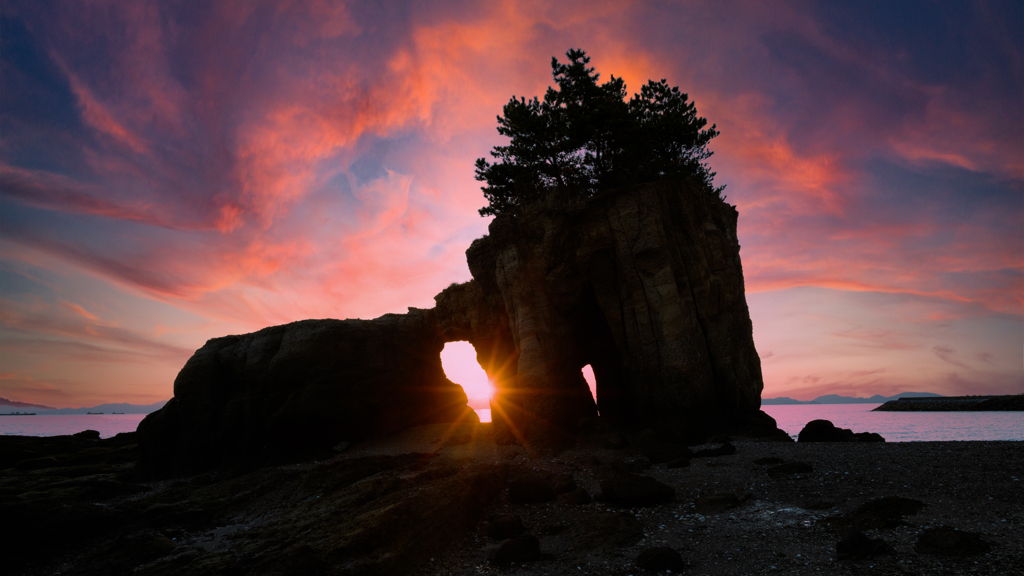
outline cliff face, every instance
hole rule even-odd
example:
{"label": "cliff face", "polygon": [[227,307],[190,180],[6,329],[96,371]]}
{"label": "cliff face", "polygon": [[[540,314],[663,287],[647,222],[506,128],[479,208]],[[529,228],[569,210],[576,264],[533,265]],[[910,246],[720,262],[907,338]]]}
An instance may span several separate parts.
{"label": "cliff face", "polygon": [[[492,365],[482,362],[500,385],[491,406],[498,437],[544,441],[574,430],[579,418],[597,415],[627,426],[653,428],[676,439],[694,439],[715,430],[771,431],[775,424],[759,411],[762,376],[745,299],[734,208],[687,185],[655,183],[603,195],[577,210],[534,211],[515,219],[500,217],[492,222],[489,235],[476,241],[466,253],[474,281],[445,291],[437,297],[439,317],[458,316],[455,293],[472,294],[461,309],[488,309],[508,320],[504,339],[514,343],[514,355],[502,356],[500,347],[490,347]],[[590,363],[597,379],[597,410],[579,370]],[[490,327],[502,322],[477,320],[490,333],[505,331]],[[475,342],[472,328],[464,339]]]}
{"label": "cliff face", "polygon": [[432,311],[411,309],[407,315],[389,314],[374,320],[308,320],[268,328],[246,335],[211,339],[189,359],[174,381],[174,396],[164,408],[147,416],[139,425],[140,470],[155,478],[242,463],[267,462],[322,453],[340,442],[380,436],[422,424],[459,421],[478,422],[476,414],[467,406],[465,392],[446,378],[439,357],[444,343],[437,331]]}
{"label": "cliff face", "polygon": [[[686,184],[655,183],[604,194],[575,209],[535,210],[517,218],[499,217],[492,222],[489,235],[475,241],[466,253],[473,281],[448,287],[435,297],[436,308],[389,315],[373,320],[309,320],[210,341],[189,360],[176,379],[174,399],[139,424],[140,470],[156,476],[203,469],[238,461],[264,460],[315,452],[343,441],[383,435],[419,424],[476,420],[463,391],[445,378],[439,356],[445,342],[465,339],[475,346],[478,360],[498,386],[491,404],[496,439],[502,443],[563,446],[572,441],[580,419],[598,416],[623,429],[654,428],[665,440],[698,441],[713,433],[777,434],[773,420],[759,410],[762,377],[744,294],[735,208]],[[589,363],[597,379],[596,406],[580,370]]]}

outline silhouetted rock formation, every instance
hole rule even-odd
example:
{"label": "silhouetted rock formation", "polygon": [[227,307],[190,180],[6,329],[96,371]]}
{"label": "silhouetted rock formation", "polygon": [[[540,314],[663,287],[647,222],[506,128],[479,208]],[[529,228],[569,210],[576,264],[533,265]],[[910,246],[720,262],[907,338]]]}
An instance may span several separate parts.
{"label": "silhouetted rock formation", "polygon": [[837,428],[830,420],[812,420],[802,429],[798,436],[798,442],[886,442],[880,434],[867,432],[855,433],[851,429]]}
{"label": "silhouetted rock formation", "polygon": [[339,442],[384,435],[421,424],[458,421],[479,422],[475,413],[468,408],[464,391],[445,377],[439,356],[444,344],[437,331],[431,310],[410,309],[408,315],[389,314],[373,320],[308,320],[264,329],[247,335],[211,339],[190,358],[175,380],[173,398],[164,408],[147,416],[139,425],[140,467],[147,475],[164,476],[244,463],[250,464],[306,456],[326,451]]}
{"label": "silhouetted rock formation", "polygon": [[[736,230],[738,211],[718,198],[688,184],[659,182],[602,194],[577,207],[531,209],[518,217],[501,215],[490,224],[490,234],[473,242],[466,254],[473,281],[451,285],[435,297],[436,308],[386,315],[374,320],[310,320],[265,329],[252,334],[213,339],[193,355],[176,379],[174,399],[139,425],[142,471],[163,476],[238,462],[251,463],[315,453],[342,441],[378,436],[420,424],[475,419],[462,390],[446,379],[438,356],[446,341],[467,340],[474,345],[480,363],[496,383],[497,393],[491,403],[496,440],[536,447],[563,447],[573,441],[580,421],[594,421],[599,409],[610,443],[623,442],[617,431],[650,429],[651,441],[698,442],[717,432],[786,437],[759,408],[762,377],[746,303]],[[598,379],[596,405],[580,370],[589,363]]]}
{"label": "silhouetted rock formation", "polygon": [[[604,194],[575,209],[535,209],[518,217],[500,216],[491,223],[489,235],[475,241],[466,253],[474,281],[450,287],[436,297],[436,310],[446,339],[466,339],[475,345],[482,365],[499,385],[491,406],[499,441],[543,444],[575,431],[578,420],[599,414],[617,425],[653,428],[669,439],[693,441],[720,429],[767,434],[775,431],[774,421],[758,410],[763,382],[746,303],[736,230],[738,211],[722,201],[684,183],[655,183]],[[597,378],[597,407],[580,372],[589,363]]]}

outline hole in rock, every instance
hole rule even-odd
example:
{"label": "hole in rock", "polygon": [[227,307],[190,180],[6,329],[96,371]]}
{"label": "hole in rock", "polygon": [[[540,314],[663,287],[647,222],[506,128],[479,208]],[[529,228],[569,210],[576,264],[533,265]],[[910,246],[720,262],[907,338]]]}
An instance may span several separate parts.
{"label": "hole in rock", "polygon": [[463,388],[467,396],[469,406],[475,410],[481,417],[481,421],[489,421],[490,398],[494,392],[494,387],[483,369],[477,361],[475,348],[468,342],[460,341],[446,343],[440,355],[443,369],[447,378]]}
{"label": "hole in rock", "polygon": [[597,396],[596,389],[596,378],[592,367],[588,364],[582,368],[582,374],[588,385],[590,392],[596,403]]}

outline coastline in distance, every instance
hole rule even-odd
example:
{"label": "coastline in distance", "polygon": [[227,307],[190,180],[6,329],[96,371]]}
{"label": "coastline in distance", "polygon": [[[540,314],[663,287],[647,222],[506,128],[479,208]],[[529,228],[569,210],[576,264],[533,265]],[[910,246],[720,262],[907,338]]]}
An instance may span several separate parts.
{"label": "coastline in distance", "polygon": [[901,398],[939,398],[943,395],[926,392],[904,392],[893,396],[874,395],[868,398],[852,397],[830,394],[821,396],[809,401],[802,401],[793,399],[788,397],[764,398],[761,401],[762,405],[819,404],[856,404],[865,403],[880,404]]}

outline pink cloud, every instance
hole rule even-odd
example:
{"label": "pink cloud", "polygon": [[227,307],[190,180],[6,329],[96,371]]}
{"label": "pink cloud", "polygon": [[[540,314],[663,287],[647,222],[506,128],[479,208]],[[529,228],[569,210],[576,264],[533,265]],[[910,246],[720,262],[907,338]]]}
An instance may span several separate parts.
{"label": "pink cloud", "polygon": [[[469,279],[463,251],[487,226],[475,213],[483,202],[471,163],[499,143],[494,118],[511,95],[540,95],[551,82],[548,60],[577,45],[589,50],[602,77],[623,76],[633,92],[648,78],[665,78],[691,94],[700,111],[721,129],[712,164],[740,212],[740,235],[748,294],[774,295],[802,286],[912,300],[920,304],[892,313],[896,327],[834,323],[821,333],[838,343],[828,354],[901,352],[903,365],[942,360],[904,326],[1020,314],[1024,307],[1024,248],[1005,239],[1020,230],[1021,207],[1002,198],[972,198],[969,214],[948,198],[924,196],[902,206],[897,185],[878,191],[881,178],[872,163],[883,161],[915,174],[944,169],[1008,180],[1016,187],[1024,174],[1020,126],[1000,117],[999,101],[922,79],[902,60],[888,57],[887,48],[842,38],[817,16],[790,5],[752,6],[688,5],[684,16],[675,6],[644,3],[489,3],[453,12],[443,5],[396,6],[403,18],[366,18],[374,7],[321,1],[296,3],[221,2],[179,19],[170,6],[130,3],[70,6],[59,16],[44,15],[34,25],[67,82],[88,137],[70,136],[84,163],[59,170],[18,164],[5,155],[0,166],[0,192],[19,211],[3,234],[4,258],[81,276],[209,321],[192,335],[196,346],[214,330],[245,330],[308,317],[370,317],[409,306],[432,306],[431,296],[449,283]],[[30,328],[36,311],[17,301],[8,319],[39,341],[60,334],[75,341],[63,351],[84,362],[96,347],[119,347],[169,358],[182,352],[135,343],[94,305],[62,292],[60,324],[44,314],[37,329]],[[811,365],[781,339],[764,356],[771,381],[850,390],[910,381],[892,365],[845,366],[833,373]],[[778,53],[780,37],[799,47],[797,58]],[[845,74],[855,75],[866,86],[842,91]],[[94,53],[95,35],[102,34],[110,50]],[[952,342],[965,359],[978,353]],[[51,224],[72,220],[82,231]]]}

